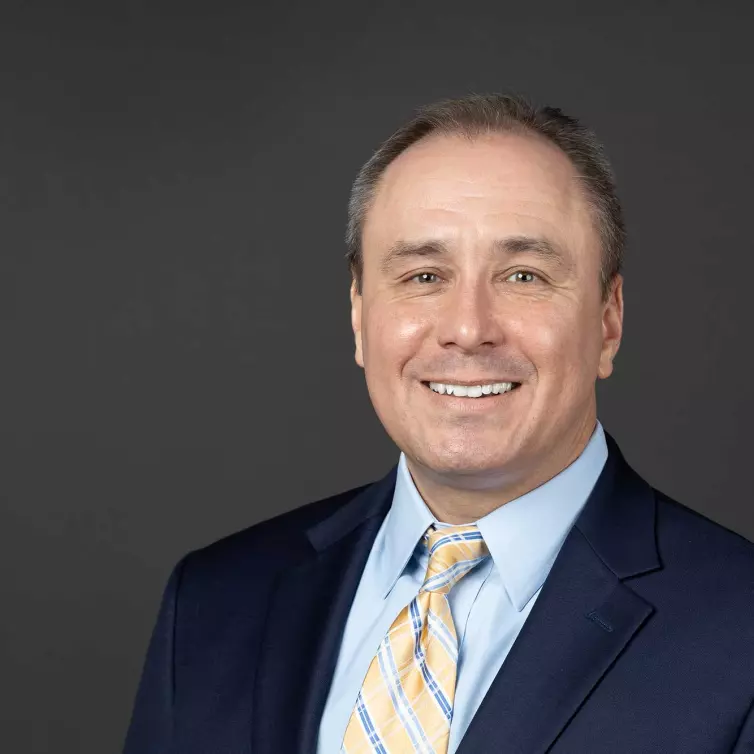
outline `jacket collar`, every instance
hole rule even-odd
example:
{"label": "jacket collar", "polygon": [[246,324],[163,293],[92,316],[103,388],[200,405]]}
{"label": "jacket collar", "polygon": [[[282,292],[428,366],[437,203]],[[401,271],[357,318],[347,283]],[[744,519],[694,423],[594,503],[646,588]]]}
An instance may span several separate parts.
{"label": "jacket collar", "polygon": [[585,507],[576,522],[577,527],[606,566],[621,580],[653,571],[661,567],[655,536],[655,512],[656,504],[653,490],[626,462],[615,440],[607,432],[608,457],[604,468]]}

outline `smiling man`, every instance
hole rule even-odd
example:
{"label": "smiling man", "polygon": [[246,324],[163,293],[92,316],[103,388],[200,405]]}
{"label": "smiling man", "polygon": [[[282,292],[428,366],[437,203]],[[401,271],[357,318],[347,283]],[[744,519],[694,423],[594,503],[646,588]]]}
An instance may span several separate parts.
{"label": "smiling man", "polygon": [[312,752],[537,753],[754,752],[754,545],[655,491],[629,467],[597,419],[595,381],[610,376],[622,334],[624,229],[609,164],[593,134],[558,110],[534,108],[519,98],[495,95],[443,102],[426,108],[382,145],[356,176],[349,207],[348,238],[355,351],[376,412],[401,452],[398,464],[384,479],[268,521],[184,557],[169,581],[144,671],[126,747],[126,754]]}

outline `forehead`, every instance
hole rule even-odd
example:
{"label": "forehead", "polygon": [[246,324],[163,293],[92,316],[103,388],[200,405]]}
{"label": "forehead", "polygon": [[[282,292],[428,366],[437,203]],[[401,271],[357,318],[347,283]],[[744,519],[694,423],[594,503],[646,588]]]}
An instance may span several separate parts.
{"label": "forehead", "polygon": [[554,145],[537,136],[511,133],[493,133],[470,138],[460,135],[434,135],[417,143],[398,156],[386,169],[379,182],[364,224],[364,244],[394,241],[396,235],[413,235],[454,236],[517,233],[537,233],[555,237],[562,242],[580,245],[594,240],[594,229],[589,207],[576,170],[566,155]]}

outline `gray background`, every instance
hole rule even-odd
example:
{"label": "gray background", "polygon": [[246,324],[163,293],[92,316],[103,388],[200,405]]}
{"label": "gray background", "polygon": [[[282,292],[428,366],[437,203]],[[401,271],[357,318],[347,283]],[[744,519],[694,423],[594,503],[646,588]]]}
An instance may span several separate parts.
{"label": "gray background", "polygon": [[12,3],[0,8],[0,339],[2,415],[0,459],[1,751],[101,754],[119,751],[162,588],[170,568],[183,553],[263,518],[382,475],[397,457],[371,410],[361,374],[353,362],[342,235],[349,184],[362,161],[420,102],[475,91],[514,89],[583,118],[604,139],[615,165],[630,230],[625,338],[614,377],[600,385],[600,417],[633,465],[653,484],[712,518],[753,539],[749,427],[754,419],[751,385],[752,262],[752,7],[750,3],[588,2],[269,3]]}

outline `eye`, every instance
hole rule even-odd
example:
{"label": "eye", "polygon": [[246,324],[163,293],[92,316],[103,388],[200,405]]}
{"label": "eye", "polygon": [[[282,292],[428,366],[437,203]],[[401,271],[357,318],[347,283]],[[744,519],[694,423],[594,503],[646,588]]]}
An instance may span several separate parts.
{"label": "eye", "polygon": [[[532,282],[536,279],[539,279],[539,276],[529,271],[525,270],[521,270],[514,273],[507,278],[507,280],[512,280],[510,279],[515,278],[514,282],[526,282],[524,283]],[[523,278],[529,278],[527,279],[521,279]]]}
{"label": "eye", "polygon": [[427,272],[423,272],[412,276],[408,281],[416,281],[422,283],[434,283],[439,279],[436,273]]}

